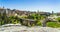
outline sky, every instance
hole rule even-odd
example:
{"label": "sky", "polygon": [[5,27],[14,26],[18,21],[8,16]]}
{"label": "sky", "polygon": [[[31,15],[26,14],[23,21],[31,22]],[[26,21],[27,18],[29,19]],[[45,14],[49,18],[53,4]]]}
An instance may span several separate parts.
{"label": "sky", "polygon": [[36,10],[47,12],[52,12],[52,11],[56,12],[60,12],[60,0],[0,0],[0,7],[4,7],[3,6],[6,8],[15,9],[28,11],[38,11]]}

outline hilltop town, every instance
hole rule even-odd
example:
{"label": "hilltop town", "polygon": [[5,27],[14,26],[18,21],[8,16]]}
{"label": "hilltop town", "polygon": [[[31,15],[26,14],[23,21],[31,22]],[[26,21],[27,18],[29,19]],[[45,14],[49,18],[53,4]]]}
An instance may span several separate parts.
{"label": "hilltop town", "polygon": [[43,15],[47,15],[48,16],[52,14],[48,12],[38,12],[40,11],[34,12],[28,11],[18,10],[14,9],[12,10],[8,8],[3,8],[5,7],[1,8],[0,9],[0,13],[5,13],[9,16],[13,16],[16,15],[16,14],[21,16],[22,15],[29,15],[35,13]]}
{"label": "hilltop town", "polygon": [[[34,23],[35,26],[36,24],[38,25],[37,23],[39,23],[41,25],[41,23],[38,22],[43,22],[43,26],[47,26],[45,25],[46,22],[45,21],[51,21],[52,18],[52,22],[56,20],[53,20],[53,19],[58,18],[57,16],[59,16],[59,13],[55,13],[52,11],[52,13],[49,12],[39,12],[38,10],[37,12],[31,12],[31,11],[22,11],[22,10],[16,10],[16,9],[13,9],[12,10],[7,8],[7,9],[3,7],[3,8],[0,8],[0,14],[1,16],[0,16],[1,18],[0,19],[1,21],[0,22],[2,22],[3,21],[3,23],[5,23],[5,21],[8,22],[8,25],[10,22],[12,23],[12,22],[16,24],[16,21],[17,23],[20,23],[21,20],[21,24],[23,22],[26,21],[26,23],[25,24],[23,23],[24,25],[27,25],[27,26],[32,26],[33,24],[29,24],[27,25],[28,21],[30,21],[29,23],[32,22]],[[36,23],[33,22],[35,21]],[[47,18],[48,20],[46,20]],[[0,25],[2,25],[2,23]],[[10,19],[10,18],[12,18]],[[14,20],[14,19],[16,19]],[[30,19],[28,20],[28,19]],[[45,20],[43,21],[43,20]],[[42,21],[41,20],[42,20]],[[37,22],[36,21],[37,21]]]}

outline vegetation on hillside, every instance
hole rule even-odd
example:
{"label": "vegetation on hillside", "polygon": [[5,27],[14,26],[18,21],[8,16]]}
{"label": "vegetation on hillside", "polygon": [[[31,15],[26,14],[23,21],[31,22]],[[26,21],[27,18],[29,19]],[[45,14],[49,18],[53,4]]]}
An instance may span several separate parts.
{"label": "vegetation on hillside", "polygon": [[[20,17],[15,16],[11,16],[7,17],[6,13],[1,14],[0,12],[0,25],[8,24],[12,23],[13,24],[21,24],[20,20],[21,22],[20,18],[30,19],[36,20],[36,24],[32,24],[32,26],[42,26],[42,23],[39,21],[45,18],[46,16],[45,15],[33,14],[32,14],[28,16],[21,17],[19,18]],[[60,27],[60,17],[56,19],[58,22],[48,22],[46,23],[47,27],[54,27],[55,28]],[[27,25],[28,25],[28,24],[27,23]]]}
{"label": "vegetation on hillside", "polygon": [[60,24],[56,23],[58,22],[48,22],[46,25],[49,27],[57,28],[60,27]]}

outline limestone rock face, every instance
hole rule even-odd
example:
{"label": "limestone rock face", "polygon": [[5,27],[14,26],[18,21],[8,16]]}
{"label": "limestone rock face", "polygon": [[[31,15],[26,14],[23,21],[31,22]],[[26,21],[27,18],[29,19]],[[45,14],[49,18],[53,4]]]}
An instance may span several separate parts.
{"label": "limestone rock face", "polygon": [[60,32],[60,27],[59,29],[57,28],[44,27],[37,26],[31,27],[29,27],[23,26],[19,24],[11,24],[9,25],[10,24],[7,25],[3,26],[5,25],[1,26],[0,27],[0,32]]}

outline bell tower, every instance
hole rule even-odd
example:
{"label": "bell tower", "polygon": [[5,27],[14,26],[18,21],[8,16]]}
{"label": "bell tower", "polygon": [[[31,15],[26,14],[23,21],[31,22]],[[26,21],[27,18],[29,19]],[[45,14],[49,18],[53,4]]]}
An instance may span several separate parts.
{"label": "bell tower", "polygon": [[52,17],[54,15],[54,11],[52,11]]}

